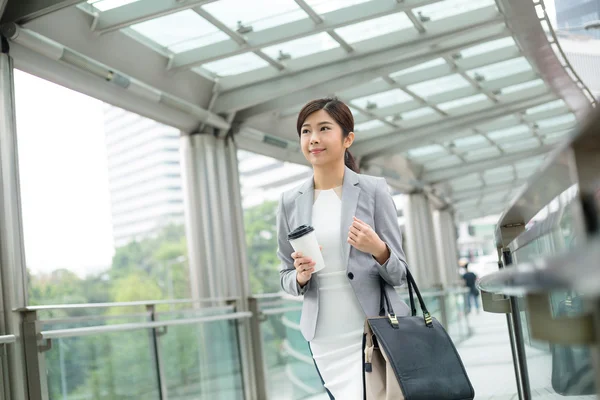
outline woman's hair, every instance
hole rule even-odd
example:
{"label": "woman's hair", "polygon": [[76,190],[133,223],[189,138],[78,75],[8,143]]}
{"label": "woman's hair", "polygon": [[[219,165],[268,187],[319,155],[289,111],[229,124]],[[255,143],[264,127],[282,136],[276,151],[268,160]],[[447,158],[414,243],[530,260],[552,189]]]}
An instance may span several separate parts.
{"label": "woman's hair", "polygon": [[[348,136],[350,132],[354,132],[354,119],[352,113],[346,104],[336,98],[324,98],[320,99],[312,100],[303,107],[298,116],[297,123],[297,132],[300,137],[302,126],[309,115],[320,110],[326,111],[336,122],[341,127],[344,138]],[[359,168],[354,158],[347,148],[346,150],[344,160],[346,166],[355,172],[359,173]]]}

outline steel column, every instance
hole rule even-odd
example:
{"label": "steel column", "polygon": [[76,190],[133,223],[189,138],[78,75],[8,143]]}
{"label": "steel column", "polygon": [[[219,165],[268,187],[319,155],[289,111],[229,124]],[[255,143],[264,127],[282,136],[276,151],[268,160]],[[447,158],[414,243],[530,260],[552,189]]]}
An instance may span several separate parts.
{"label": "steel column", "polygon": [[428,288],[439,286],[441,282],[436,251],[436,248],[431,211],[429,202],[426,196],[421,193],[405,195],[405,201],[404,214],[406,217],[406,250],[409,266],[421,286]]}
{"label": "steel column", "polygon": [[23,335],[21,329],[19,315],[13,312],[14,309],[26,306],[27,302],[26,269],[20,191],[14,92],[14,82],[12,58],[8,55],[8,42],[1,36],[2,50],[0,54],[0,283],[0,313],[0,334],[14,334],[17,339],[16,344],[6,346],[7,357],[2,357],[1,369],[8,372],[8,377],[5,373],[3,383],[6,399],[17,400],[29,398],[26,382]]}
{"label": "steel column", "polygon": [[438,266],[441,277],[442,284],[446,287],[451,287],[456,285],[458,280],[458,255],[456,241],[457,241],[453,215],[446,209],[444,210],[435,210],[433,213],[433,222],[438,261]]}
{"label": "steel column", "polygon": [[[206,133],[181,136],[182,147],[185,206],[186,210],[186,234],[188,238],[188,247],[192,292],[195,297],[234,297],[238,299],[235,304],[238,311],[249,311],[248,298],[250,294],[249,276],[246,255],[246,246],[237,160],[237,150],[235,144],[230,137],[222,138]],[[237,334],[244,386],[244,396],[246,400],[262,399],[262,395],[265,391],[264,369],[256,367],[262,365],[262,352],[254,351],[253,342],[261,340],[251,329],[251,321],[239,321],[237,325]]]}

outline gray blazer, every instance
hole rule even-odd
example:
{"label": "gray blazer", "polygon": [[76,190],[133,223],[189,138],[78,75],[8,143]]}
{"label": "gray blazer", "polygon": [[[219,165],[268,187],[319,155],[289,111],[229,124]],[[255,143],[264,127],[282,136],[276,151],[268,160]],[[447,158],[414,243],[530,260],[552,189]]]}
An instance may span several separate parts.
{"label": "gray blazer", "polygon": [[[405,284],[407,265],[401,243],[401,233],[397,220],[397,211],[384,179],[358,174],[346,167],[342,192],[342,215],[341,231],[346,272],[350,283],[366,316],[375,316],[379,315],[380,295],[380,279],[384,279],[386,291],[390,297],[394,311],[399,317],[411,314],[409,308],[400,298],[393,287]],[[304,295],[301,322],[301,331],[305,339],[310,342],[314,337],[319,309],[318,273],[313,275],[310,281],[301,289],[297,282],[296,273],[291,255],[294,251],[287,238],[288,233],[303,224],[311,225],[314,194],[314,181],[312,177],[299,187],[283,193],[280,200],[277,219],[278,229],[278,256],[282,263],[280,270],[281,287],[286,292],[295,296]],[[355,216],[370,225],[387,245],[390,251],[390,258],[381,266],[372,255],[360,251],[347,243],[348,231]]]}

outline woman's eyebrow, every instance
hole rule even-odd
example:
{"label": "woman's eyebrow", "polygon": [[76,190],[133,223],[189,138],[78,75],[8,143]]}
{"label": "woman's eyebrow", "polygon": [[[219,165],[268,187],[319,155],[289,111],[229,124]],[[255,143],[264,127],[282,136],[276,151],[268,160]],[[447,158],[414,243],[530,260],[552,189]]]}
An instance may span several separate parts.
{"label": "woman's eyebrow", "polygon": [[[321,122],[320,122],[316,125],[320,125],[331,124],[333,123],[329,121],[323,121]],[[302,127],[306,126],[310,126],[310,124],[308,123],[306,123],[302,125]]]}

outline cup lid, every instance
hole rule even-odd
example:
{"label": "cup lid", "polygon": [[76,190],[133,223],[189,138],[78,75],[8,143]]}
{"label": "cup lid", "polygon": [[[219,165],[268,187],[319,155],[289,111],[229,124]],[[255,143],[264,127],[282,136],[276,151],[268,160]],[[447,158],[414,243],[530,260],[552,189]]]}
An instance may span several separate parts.
{"label": "cup lid", "polygon": [[293,231],[288,234],[288,240],[290,240],[297,239],[310,233],[314,231],[314,229],[312,226],[302,225],[298,227]]}

